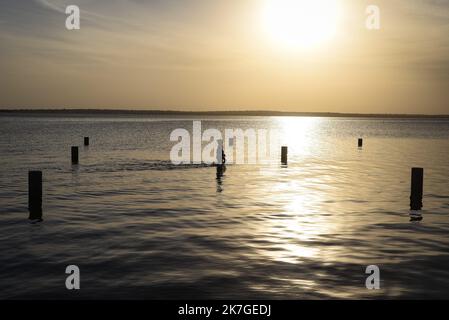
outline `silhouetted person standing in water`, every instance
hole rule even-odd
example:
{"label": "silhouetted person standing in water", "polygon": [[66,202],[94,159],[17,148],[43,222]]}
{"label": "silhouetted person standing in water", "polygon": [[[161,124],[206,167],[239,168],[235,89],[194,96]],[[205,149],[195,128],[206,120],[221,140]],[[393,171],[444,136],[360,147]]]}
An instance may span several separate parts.
{"label": "silhouetted person standing in water", "polygon": [[221,164],[217,163],[217,179],[220,179],[223,175],[224,171],[226,170],[225,166],[226,162],[226,156],[223,148],[221,148]]}
{"label": "silhouetted person standing in water", "polygon": [[226,156],[223,148],[222,151],[222,164],[225,165],[226,163]]}

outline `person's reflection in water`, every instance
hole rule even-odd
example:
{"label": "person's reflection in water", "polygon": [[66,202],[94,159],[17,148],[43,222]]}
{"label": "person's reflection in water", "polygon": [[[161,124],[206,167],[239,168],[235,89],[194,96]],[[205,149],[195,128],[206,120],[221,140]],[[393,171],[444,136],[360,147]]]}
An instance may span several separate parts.
{"label": "person's reflection in water", "polygon": [[219,175],[218,170],[217,168],[217,179],[216,177],[217,185],[217,192],[219,193],[223,192],[223,184],[222,175]]}

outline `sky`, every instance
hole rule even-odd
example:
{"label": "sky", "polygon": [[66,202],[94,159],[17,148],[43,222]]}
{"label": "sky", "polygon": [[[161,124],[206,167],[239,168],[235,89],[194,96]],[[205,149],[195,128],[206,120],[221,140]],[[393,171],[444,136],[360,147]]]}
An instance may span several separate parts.
{"label": "sky", "polygon": [[[274,37],[272,32],[281,22],[267,24],[265,0],[0,0],[0,109],[67,108],[188,110],[208,111],[221,110],[260,110],[318,112],[449,114],[449,0],[338,0],[338,17],[333,35],[316,45],[290,46],[280,41],[286,31],[281,28]],[[65,26],[67,5],[78,5],[81,11],[81,29],[69,31]],[[364,24],[367,18],[366,7],[373,3],[380,8],[381,20],[380,30],[368,30]]]}

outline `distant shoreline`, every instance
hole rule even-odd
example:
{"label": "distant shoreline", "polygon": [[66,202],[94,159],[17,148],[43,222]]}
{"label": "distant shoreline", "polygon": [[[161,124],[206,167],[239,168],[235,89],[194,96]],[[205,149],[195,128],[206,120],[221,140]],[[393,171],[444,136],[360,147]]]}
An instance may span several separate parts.
{"label": "distant shoreline", "polygon": [[9,109],[0,110],[0,116],[11,115],[15,115],[24,116],[28,115],[39,116],[52,116],[69,115],[82,117],[85,116],[132,116],[147,115],[170,116],[252,116],[256,117],[271,116],[302,117],[326,117],[349,118],[395,118],[414,119],[418,118],[431,119],[449,119],[449,115],[406,114],[373,114],[351,113],[312,112],[294,112],[272,111],[202,111],[150,110],[93,109]]}

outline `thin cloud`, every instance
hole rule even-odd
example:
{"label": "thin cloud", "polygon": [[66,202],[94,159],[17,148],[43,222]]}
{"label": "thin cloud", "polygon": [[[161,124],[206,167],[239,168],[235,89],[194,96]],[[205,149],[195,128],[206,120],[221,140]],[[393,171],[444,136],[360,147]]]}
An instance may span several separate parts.
{"label": "thin cloud", "polygon": [[35,0],[37,3],[45,8],[61,13],[65,13],[65,11],[64,7],[58,5],[50,1],[46,0]]}

